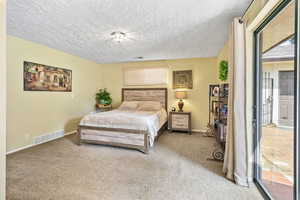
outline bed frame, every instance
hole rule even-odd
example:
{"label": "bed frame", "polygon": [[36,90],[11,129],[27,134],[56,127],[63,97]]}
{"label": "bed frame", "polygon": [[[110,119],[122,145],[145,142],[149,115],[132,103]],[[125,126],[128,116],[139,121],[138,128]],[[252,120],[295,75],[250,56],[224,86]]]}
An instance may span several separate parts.
{"label": "bed frame", "polygon": [[[136,149],[146,154],[150,153],[149,152],[149,136],[147,131],[142,131],[131,129],[107,128],[99,127],[95,127],[85,126],[79,125],[78,132],[79,144],[84,143],[100,144],[105,145],[121,147]],[[168,99],[167,88],[122,88],[122,101],[159,101],[164,107],[167,111],[168,102],[167,101]],[[155,140],[167,129],[167,121],[159,130]],[[83,134],[90,131],[92,131],[97,134],[90,138]]]}

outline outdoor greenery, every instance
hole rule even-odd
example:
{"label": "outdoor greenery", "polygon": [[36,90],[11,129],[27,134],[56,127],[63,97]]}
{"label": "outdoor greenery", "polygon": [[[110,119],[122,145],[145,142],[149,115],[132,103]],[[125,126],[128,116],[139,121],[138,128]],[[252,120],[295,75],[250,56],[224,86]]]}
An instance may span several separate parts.
{"label": "outdoor greenery", "polygon": [[219,69],[219,79],[222,81],[226,81],[228,77],[228,61],[223,60],[223,61],[220,62]]}
{"label": "outdoor greenery", "polygon": [[98,104],[109,105],[112,103],[112,97],[111,99],[110,94],[111,93],[107,92],[106,88],[102,89],[99,89],[99,91],[100,92],[96,93],[96,101]]}

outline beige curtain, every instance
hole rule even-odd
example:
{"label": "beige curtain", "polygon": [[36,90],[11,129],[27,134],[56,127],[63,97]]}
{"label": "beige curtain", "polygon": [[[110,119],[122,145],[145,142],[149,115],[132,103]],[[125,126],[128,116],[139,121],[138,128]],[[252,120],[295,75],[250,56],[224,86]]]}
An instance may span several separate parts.
{"label": "beige curtain", "polygon": [[225,156],[224,161],[223,170],[227,178],[233,180],[238,184],[244,186],[248,186],[247,171],[247,156],[246,129],[245,94],[246,96],[245,87],[246,84],[245,79],[245,47],[244,34],[245,32],[244,25],[240,23],[238,18],[235,18],[232,24],[229,39],[229,91],[228,114],[228,131],[226,141]]}

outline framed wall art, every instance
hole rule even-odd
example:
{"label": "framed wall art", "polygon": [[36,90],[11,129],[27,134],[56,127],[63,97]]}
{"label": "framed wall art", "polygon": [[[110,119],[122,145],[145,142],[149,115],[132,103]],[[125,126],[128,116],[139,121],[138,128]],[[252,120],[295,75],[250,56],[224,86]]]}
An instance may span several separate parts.
{"label": "framed wall art", "polygon": [[192,70],[184,70],[182,71],[173,71],[173,89],[192,89],[193,87],[193,81]]}
{"label": "framed wall art", "polygon": [[55,67],[24,61],[24,67],[23,65],[24,71],[23,70],[24,74],[23,73],[24,79],[24,91],[44,91],[67,92],[71,92],[72,90],[72,72],[71,70]]}

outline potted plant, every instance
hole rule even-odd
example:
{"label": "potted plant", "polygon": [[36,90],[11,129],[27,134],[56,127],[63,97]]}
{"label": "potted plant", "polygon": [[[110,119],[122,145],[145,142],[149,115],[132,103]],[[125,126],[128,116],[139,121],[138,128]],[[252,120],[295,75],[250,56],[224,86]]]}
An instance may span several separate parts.
{"label": "potted plant", "polygon": [[228,61],[223,60],[223,61],[220,62],[219,69],[219,79],[222,81],[226,81],[228,77]]}
{"label": "potted plant", "polygon": [[111,93],[107,92],[106,88],[102,89],[99,89],[99,91],[100,92],[96,93],[96,99],[97,105],[99,108],[105,106],[111,105],[112,101],[112,97],[111,99],[110,94]]}

